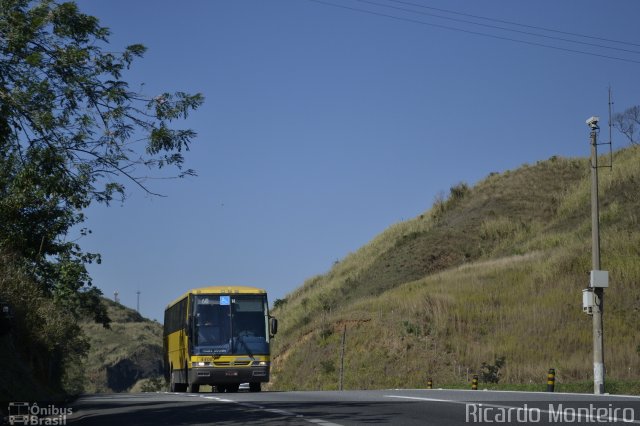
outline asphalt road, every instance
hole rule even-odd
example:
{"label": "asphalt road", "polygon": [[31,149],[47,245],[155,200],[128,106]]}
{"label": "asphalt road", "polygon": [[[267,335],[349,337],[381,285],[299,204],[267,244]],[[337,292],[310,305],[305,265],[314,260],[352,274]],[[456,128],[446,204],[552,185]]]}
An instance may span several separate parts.
{"label": "asphalt road", "polygon": [[67,424],[82,425],[235,425],[239,424],[258,425],[317,425],[321,426],[390,424],[397,425],[453,425],[498,423],[517,424],[640,424],[640,397],[578,395],[574,394],[449,390],[376,390],[371,391],[315,392],[208,393],[190,394],[156,393],[94,395],[84,396],[71,405],[73,412],[67,419]]}

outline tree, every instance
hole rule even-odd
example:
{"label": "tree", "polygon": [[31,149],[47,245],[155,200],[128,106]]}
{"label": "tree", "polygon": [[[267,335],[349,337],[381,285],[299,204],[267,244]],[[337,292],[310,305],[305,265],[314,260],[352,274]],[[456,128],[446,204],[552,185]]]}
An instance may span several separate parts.
{"label": "tree", "polygon": [[637,127],[640,126],[640,106],[632,106],[623,112],[614,114],[612,118],[613,126],[624,135],[628,138],[631,144],[640,144],[640,139],[635,138]]}
{"label": "tree", "polygon": [[192,169],[183,169],[184,153],[196,135],[193,130],[172,128],[173,123],[201,105],[204,97],[180,92],[146,96],[131,90],[121,76],[146,49],[140,44],[129,45],[121,54],[103,50],[110,34],[108,29],[100,25],[97,18],[83,14],[73,2],[57,3],[51,0],[0,0],[0,249],[19,254],[45,292],[79,315],[84,310],[92,311],[98,321],[108,324],[108,318],[103,306],[95,301],[101,292],[92,287],[85,265],[101,259],[98,254],[83,252],[78,244],[65,240],[70,231],[84,221],[83,210],[93,202],[108,203],[115,199],[123,200],[128,182],[151,194],[156,194],[145,184],[146,174],[153,170],[172,168],[174,178],[196,174]]}

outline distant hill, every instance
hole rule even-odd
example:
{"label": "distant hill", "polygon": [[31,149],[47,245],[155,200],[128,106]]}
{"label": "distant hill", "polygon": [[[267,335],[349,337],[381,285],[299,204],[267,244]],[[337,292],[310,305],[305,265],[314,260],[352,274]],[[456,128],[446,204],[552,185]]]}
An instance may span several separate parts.
{"label": "distant hill", "polygon": [[108,299],[102,299],[107,306],[109,315],[112,320],[111,329],[105,329],[99,324],[88,320],[80,324],[90,342],[90,349],[83,367],[86,371],[84,388],[86,392],[122,392],[134,390],[149,389],[154,386],[159,386],[164,383],[164,378],[160,379],[162,375],[162,327],[160,323],[143,318],[138,312]]}
{"label": "distant hill", "polygon": [[[588,286],[588,272],[591,268],[590,179],[589,159],[552,158],[502,173],[493,173],[471,188],[463,182],[452,187],[448,195],[437,198],[432,208],[415,218],[392,226],[359,250],[337,263],[328,273],[311,278],[284,299],[276,301],[273,315],[278,317],[281,328],[274,342],[272,389],[335,389],[338,385],[340,343],[346,326],[344,388],[424,387],[429,376],[438,384],[467,386],[469,376],[480,371],[483,362],[492,366],[498,357],[505,357],[505,365],[500,372],[500,382],[513,384],[544,383],[548,368],[556,368],[558,384],[592,381],[592,319],[581,312],[582,290]],[[605,291],[605,356],[608,379],[622,381],[640,378],[640,176],[640,147],[635,146],[615,152],[612,169],[600,169],[600,190],[602,269],[610,271],[610,288]]]}

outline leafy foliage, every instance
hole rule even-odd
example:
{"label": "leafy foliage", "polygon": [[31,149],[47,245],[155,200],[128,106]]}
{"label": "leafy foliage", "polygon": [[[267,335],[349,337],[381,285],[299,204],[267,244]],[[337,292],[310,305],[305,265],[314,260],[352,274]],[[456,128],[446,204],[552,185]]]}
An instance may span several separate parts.
{"label": "leafy foliage", "polygon": [[435,198],[433,206],[431,210],[431,214],[434,220],[440,220],[446,212],[452,209],[458,203],[466,197],[470,191],[469,187],[464,181],[450,187],[450,194],[448,198],[446,198],[443,192],[438,193]]}
{"label": "leafy foliage", "polygon": [[94,201],[108,203],[115,198],[124,199],[125,182],[131,182],[150,193],[140,172],[172,166],[177,168],[179,177],[195,174],[193,170],[182,170],[183,156],[195,134],[192,130],[170,128],[173,121],[184,118],[203,102],[203,96],[179,92],[147,97],[132,91],[122,76],[136,58],[142,56],[146,49],[140,44],[129,45],[120,55],[102,49],[108,39],[109,30],[101,26],[97,18],[82,14],[74,3],[57,3],[53,1],[0,0],[0,246],[22,256],[29,265],[33,275],[47,292],[78,316],[84,311],[94,311],[96,320],[108,324],[106,313],[97,301],[99,290],[86,288],[92,283],[84,265],[101,260],[98,254],[83,252],[77,243],[66,239],[71,229],[84,221],[82,211]]}
{"label": "leafy foliage", "polygon": [[141,392],[155,392],[164,391],[166,386],[165,387],[165,382],[163,378],[159,377],[154,377],[145,381],[141,386]]}
{"label": "leafy foliage", "polygon": [[[163,177],[182,177],[196,174],[193,170],[183,168],[185,152],[196,135],[194,130],[175,128],[174,123],[185,118],[203,103],[203,95],[178,92],[149,96],[133,91],[122,77],[136,59],[143,55],[147,48],[139,44],[132,44],[119,53],[105,50],[110,33],[95,17],[81,13],[75,3],[49,0],[0,0],[0,255],[9,255],[10,262],[21,274],[18,282],[27,282],[37,286],[38,298],[46,299],[47,320],[55,322],[40,328],[25,305],[16,307],[23,329],[16,349],[33,353],[47,351],[57,358],[48,360],[48,369],[57,368],[61,377],[40,377],[45,381],[60,383],[71,353],[81,356],[87,351],[86,345],[71,336],[82,336],[75,322],[87,315],[108,328],[110,320],[106,308],[99,298],[101,291],[93,286],[85,265],[100,261],[100,254],[84,252],[71,235],[85,219],[83,212],[92,202],[105,203],[125,199],[125,185],[132,184],[151,194],[158,195],[145,185],[149,173],[162,173]],[[8,292],[16,304],[26,304],[17,294]],[[81,236],[92,232],[82,228]],[[3,282],[3,286],[17,282]],[[32,368],[38,370],[35,360]],[[41,360],[47,357],[33,356]]]}
{"label": "leafy foliage", "polygon": [[[25,368],[34,379],[47,384],[54,392],[60,392],[65,382],[74,381],[73,371],[66,369],[71,365],[78,364],[88,348],[87,342],[71,312],[60,308],[54,300],[44,295],[40,286],[28,276],[22,268],[16,266],[17,262],[15,257],[0,252],[0,300],[6,301],[13,309],[15,317],[13,333],[14,338],[10,345],[1,345],[0,350],[1,358],[10,357],[6,364],[13,366],[2,373],[9,377],[0,376],[0,381],[3,385],[0,391],[0,397],[5,400],[22,395],[28,395],[29,390],[23,387],[29,385],[25,380],[26,372],[16,373]],[[19,377],[11,377],[15,373]],[[10,388],[4,390],[5,385]]]}
{"label": "leafy foliage", "polygon": [[334,373],[336,369],[335,364],[333,360],[324,360],[320,362],[321,368],[321,369],[324,374],[329,374]]}
{"label": "leafy foliage", "polygon": [[494,364],[490,364],[483,362],[480,369],[480,380],[484,383],[498,383],[500,379],[501,375],[501,370],[504,366],[506,362],[506,358],[504,356],[500,356],[495,359]]}
{"label": "leafy foliage", "polygon": [[275,299],[275,300],[273,304],[273,309],[277,309],[282,307],[283,306],[287,303],[287,298],[282,298],[284,299]]}
{"label": "leafy foliage", "polygon": [[[122,73],[129,68],[134,58],[142,56],[146,49],[140,44],[129,45],[120,55],[103,51],[100,46],[109,36],[108,29],[100,26],[97,19],[80,13],[74,3],[59,4],[44,0],[29,10],[27,0],[2,0],[2,7],[0,56],[2,55],[0,91],[3,107],[3,137],[17,153],[28,154],[32,149],[45,158],[37,164],[49,167],[63,183],[75,185],[86,196],[71,200],[75,207],[82,206],[90,200],[110,201],[115,194],[124,195],[123,184],[101,178],[123,176],[143,187],[143,178],[135,174],[137,166],[158,167],[173,165],[181,168],[184,160],[182,152],[188,150],[190,141],[196,134],[191,130],[176,130],[169,127],[171,121],[184,117],[203,102],[202,96],[178,92],[174,94],[166,93],[150,98],[131,91],[127,83],[121,79]],[[133,136],[146,142],[145,154],[136,153],[131,146]],[[193,170],[185,170],[179,176],[193,174]]]}
{"label": "leafy foliage", "polygon": [[407,335],[413,335],[420,336],[421,332],[420,327],[409,321],[403,319],[402,324]]}

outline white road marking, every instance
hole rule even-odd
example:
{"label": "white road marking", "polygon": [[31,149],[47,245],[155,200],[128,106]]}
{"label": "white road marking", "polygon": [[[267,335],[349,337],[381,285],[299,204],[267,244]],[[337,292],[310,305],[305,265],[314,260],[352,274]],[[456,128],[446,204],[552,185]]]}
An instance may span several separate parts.
{"label": "white road marking", "polygon": [[342,426],[342,425],[335,423],[329,422],[322,419],[304,419],[308,422],[316,424],[322,426]]}
{"label": "white road marking", "polygon": [[290,416],[294,417],[297,416],[296,414],[288,411],[277,409],[264,409],[264,411],[265,411],[286,416]]}
{"label": "white road marking", "polygon": [[210,396],[199,395],[200,398],[215,400],[221,402],[236,403],[236,401],[222,398]]}
{"label": "white road marking", "polygon": [[454,400],[440,399],[431,398],[419,397],[403,396],[397,395],[384,395],[384,397],[391,398],[406,399],[415,400],[419,400],[433,402],[442,402],[451,403],[464,404],[468,404],[468,402]]}
{"label": "white road marking", "polygon": [[244,407],[255,409],[265,409],[265,407],[258,405],[250,403],[240,403],[238,404]]}

